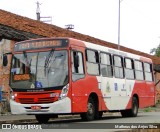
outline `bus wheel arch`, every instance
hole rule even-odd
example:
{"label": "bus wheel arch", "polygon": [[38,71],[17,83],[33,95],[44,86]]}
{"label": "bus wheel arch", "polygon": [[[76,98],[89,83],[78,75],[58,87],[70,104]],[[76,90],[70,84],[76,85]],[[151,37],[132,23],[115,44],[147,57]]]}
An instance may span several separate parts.
{"label": "bus wheel arch", "polygon": [[81,116],[82,120],[89,121],[96,119],[100,119],[98,118],[102,117],[102,113],[98,111],[99,107],[99,101],[98,97],[96,93],[91,93],[88,98],[87,107],[87,112],[83,113],[81,113]]}
{"label": "bus wheel arch", "polygon": [[139,103],[139,99],[137,94],[134,94],[132,98],[131,109],[123,110],[121,110],[121,113],[122,117],[136,117],[138,113]]}

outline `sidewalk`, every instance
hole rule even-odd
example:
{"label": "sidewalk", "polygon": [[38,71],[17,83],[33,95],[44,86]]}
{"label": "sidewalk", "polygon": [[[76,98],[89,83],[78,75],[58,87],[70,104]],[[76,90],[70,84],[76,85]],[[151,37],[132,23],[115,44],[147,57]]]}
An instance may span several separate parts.
{"label": "sidewalk", "polygon": [[[11,115],[9,112],[8,114],[2,115],[0,115],[0,124],[10,123],[14,123],[29,122],[36,122],[35,116],[33,115]],[[152,107],[153,108],[148,107],[150,108],[139,109],[139,113],[144,112],[149,112],[153,111],[156,112],[160,111],[160,108]],[[72,118],[70,119],[75,118],[79,118],[79,115],[61,115],[57,118],[59,119],[59,118],[63,119],[67,119]],[[103,114],[106,116],[107,115],[119,115],[119,114],[118,112],[112,113],[107,112]]]}
{"label": "sidewalk", "polygon": [[0,115],[0,124],[9,123],[14,123],[25,122],[29,122],[36,121],[35,116],[33,115],[12,115],[9,113],[5,115]]}

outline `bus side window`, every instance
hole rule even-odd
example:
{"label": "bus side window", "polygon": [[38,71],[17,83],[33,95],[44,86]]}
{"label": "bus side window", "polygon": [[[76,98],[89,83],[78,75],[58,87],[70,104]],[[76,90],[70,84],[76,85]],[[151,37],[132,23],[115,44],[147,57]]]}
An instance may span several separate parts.
{"label": "bus side window", "polygon": [[99,67],[99,56],[98,51],[94,50],[91,50],[87,49],[86,52],[86,57],[87,63],[86,61],[87,66],[87,70],[88,74],[93,75],[99,75],[100,74]]}
{"label": "bus side window", "polygon": [[135,70],[135,79],[140,80],[144,80],[143,67],[142,62],[140,61],[135,60],[134,62]]}
{"label": "bus side window", "polygon": [[134,75],[134,69],[133,60],[128,58],[125,58],[125,75],[126,79],[134,79],[135,78]]}
{"label": "bus side window", "polygon": [[152,70],[152,65],[148,63],[144,63],[144,66],[145,78],[146,81],[153,81]]}
{"label": "bus side window", "polygon": [[84,77],[84,67],[83,58],[83,54],[81,52],[77,51],[73,51],[71,52],[72,66],[72,80],[75,81]]}
{"label": "bus side window", "polygon": [[116,78],[124,78],[123,65],[123,61],[122,57],[118,56],[114,56],[114,74]]}
{"label": "bus side window", "polygon": [[100,67],[102,75],[102,76],[107,77],[112,77],[113,75],[112,62],[111,55],[106,53],[100,53],[101,62]]}

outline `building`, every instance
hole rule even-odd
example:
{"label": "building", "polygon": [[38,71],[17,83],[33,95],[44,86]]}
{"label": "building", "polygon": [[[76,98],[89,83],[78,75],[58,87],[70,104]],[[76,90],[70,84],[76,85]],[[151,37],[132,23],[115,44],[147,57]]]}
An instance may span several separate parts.
{"label": "building", "polygon": [[[9,73],[11,58],[11,54],[9,58],[10,58],[8,66],[4,67],[2,65],[2,57],[4,53],[8,52],[12,52],[13,50],[14,43],[20,41],[29,39],[33,38],[44,37],[69,37],[78,39],[89,42],[95,43],[101,45],[105,45],[109,47],[117,49],[117,44],[115,44],[98,39],[87,35],[82,34],[72,31],[58,27],[57,26],[44,23],[14,14],[3,10],[0,10],[0,89],[3,93],[2,92],[3,97],[9,100],[10,96],[9,77],[10,71]],[[121,46],[121,50],[140,55],[148,57],[152,59],[154,64],[160,64],[160,58],[138,51],[125,47]],[[156,83],[159,79],[160,81],[160,77],[159,73],[155,73],[156,79]],[[157,89],[158,91],[160,89],[160,85],[157,85]],[[159,93],[157,90],[157,94],[159,94]]]}

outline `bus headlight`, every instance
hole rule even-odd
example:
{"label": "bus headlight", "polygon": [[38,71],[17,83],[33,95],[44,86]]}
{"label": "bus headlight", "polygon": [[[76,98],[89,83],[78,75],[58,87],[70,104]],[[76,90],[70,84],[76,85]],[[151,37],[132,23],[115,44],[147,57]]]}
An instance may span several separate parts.
{"label": "bus headlight", "polygon": [[64,99],[66,97],[67,97],[69,86],[69,84],[67,84],[67,85],[63,87],[61,93],[59,97],[59,100]]}
{"label": "bus headlight", "polygon": [[15,100],[15,97],[17,97],[17,93],[15,93],[11,92],[10,97],[12,100]]}

